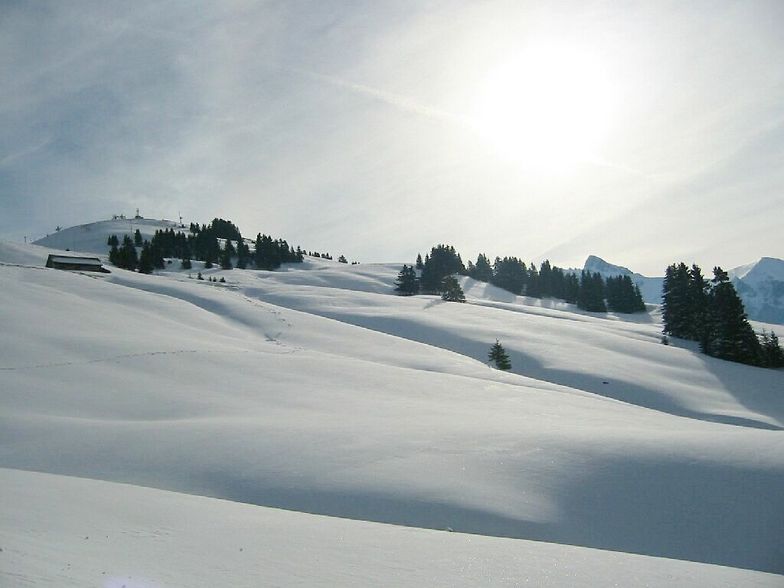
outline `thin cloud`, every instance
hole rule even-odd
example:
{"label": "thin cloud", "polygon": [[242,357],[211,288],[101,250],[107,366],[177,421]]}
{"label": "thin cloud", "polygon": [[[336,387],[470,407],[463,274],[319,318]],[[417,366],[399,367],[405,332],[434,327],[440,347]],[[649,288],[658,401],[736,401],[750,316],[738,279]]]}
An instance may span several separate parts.
{"label": "thin cloud", "polygon": [[324,82],[332,86],[345,89],[377,99],[402,111],[420,115],[432,119],[441,120],[470,128],[475,126],[472,120],[467,117],[419,103],[407,97],[369,86],[349,81],[336,77],[296,68],[284,68],[284,70],[311,78],[318,81]]}
{"label": "thin cloud", "polygon": [[5,166],[21,158],[31,155],[44,148],[51,143],[52,139],[48,138],[41,142],[6,155],[0,158],[0,166]]}

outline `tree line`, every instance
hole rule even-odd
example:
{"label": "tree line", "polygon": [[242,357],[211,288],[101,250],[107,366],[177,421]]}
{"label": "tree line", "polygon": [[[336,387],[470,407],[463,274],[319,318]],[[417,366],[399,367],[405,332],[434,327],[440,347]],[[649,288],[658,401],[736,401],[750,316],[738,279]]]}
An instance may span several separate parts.
{"label": "tree line", "polygon": [[190,269],[192,260],[204,261],[204,268],[210,268],[219,263],[222,269],[232,269],[235,263],[237,268],[244,269],[252,265],[257,269],[273,270],[279,268],[282,263],[295,263],[304,261],[304,253],[300,247],[295,248],[282,239],[274,239],[270,236],[259,233],[255,238],[253,252],[235,224],[227,220],[216,218],[209,225],[191,223],[188,234],[173,229],[157,230],[151,240],[143,240],[140,230],[136,229],[134,236],[124,235],[122,243],[115,234],[109,237],[107,244],[110,248],[109,259],[115,266],[150,274],[155,269],[163,269],[166,258],[180,258],[182,269]]}
{"label": "tree line", "polygon": [[667,335],[698,342],[700,351],[710,356],[751,365],[767,367],[784,367],[784,353],[774,332],[757,335],[748,321],[743,304],[726,272],[721,267],[714,267],[712,279],[706,280],[700,267],[695,264],[690,267],[681,262],[671,264],[666,271],[663,285],[662,308],[663,332]]}
{"label": "tree line", "polygon": [[402,295],[429,294],[443,294],[445,290],[444,279],[455,274],[468,276],[476,280],[489,283],[517,295],[524,295],[540,298],[551,297],[575,304],[582,309],[594,312],[605,312],[610,311],[624,313],[644,312],[646,308],[639,287],[627,276],[603,278],[600,274],[583,271],[579,275],[550,264],[549,260],[543,261],[538,268],[534,263],[527,264],[517,257],[496,257],[492,265],[485,254],[479,254],[475,263],[469,261],[467,268],[453,246],[438,244],[423,259],[420,253],[414,266],[404,265],[396,280],[396,291]]}

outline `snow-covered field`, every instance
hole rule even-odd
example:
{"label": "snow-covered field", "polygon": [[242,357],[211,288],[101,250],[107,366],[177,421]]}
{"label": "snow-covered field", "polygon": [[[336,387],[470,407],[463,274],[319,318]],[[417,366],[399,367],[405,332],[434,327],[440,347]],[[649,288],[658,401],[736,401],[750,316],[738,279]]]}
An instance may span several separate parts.
{"label": "snow-covered field", "polygon": [[[43,269],[48,248],[0,242],[0,494],[0,583],[109,586],[326,585],[783,585],[784,561],[784,373],[722,362],[677,345],[662,346],[656,314],[630,317],[590,315],[560,302],[521,298],[464,278],[468,305],[450,304],[433,297],[400,298],[390,293],[401,264],[350,266],[316,259],[275,272],[213,269],[203,274],[226,278],[226,285],[197,280],[175,267],[150,277],[112,268],[112,274],[91,275]],[[82,227],[81,251],[105,253],[111,221]],[[513,374],[487,367],[486,352],[497,337],[511,354]],[[52,237],[77,240],[65,231]]]}
{"label": "snow-covered field", "polygon": [[550,586],[591,587],[598,586],[704,586],[734,588],[741,586],[772,587],[781,585],[781,576],[709,565],[548,543],[427,530],[298,513],[140,487],[14,470],[0,470],[2,485],[0,540],[3,546],[0,582],[3,586],[103,586],[109,588],[215,587],[304,586]]}

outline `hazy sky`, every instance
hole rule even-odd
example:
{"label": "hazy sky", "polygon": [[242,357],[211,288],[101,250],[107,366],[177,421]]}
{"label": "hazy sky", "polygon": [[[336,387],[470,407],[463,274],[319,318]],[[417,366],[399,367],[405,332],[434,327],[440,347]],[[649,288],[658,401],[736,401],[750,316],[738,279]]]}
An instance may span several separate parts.
{"label": "hazy sky", "polygon": [[216,216],[233,220],[248,237],[264,231],[305,247],[364,261],[409,261],[438,242],[454,244],[466,260],[481,252],[578,267],[590,253],[654,276],[673,260],[734,267],[764,255],[784,258],[784,1],[699,2],[378,1],[62,2],[0,0],[0,238],[15,240],[140,209],[143,216],[206,222]]}

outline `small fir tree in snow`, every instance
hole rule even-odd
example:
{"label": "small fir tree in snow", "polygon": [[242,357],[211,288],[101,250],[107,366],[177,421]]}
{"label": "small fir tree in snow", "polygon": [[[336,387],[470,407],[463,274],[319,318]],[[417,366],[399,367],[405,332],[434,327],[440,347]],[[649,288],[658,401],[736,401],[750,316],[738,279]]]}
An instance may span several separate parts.
{"label": "small fir tree in snow", "polygon": [[395,291],[402,295],[408,296],[418,294],[419,292],[419,282],[414,268],[404,265],[396,280]]}
{"label": "small fir tree in snow", "polygon": [[491,347],[488,357],[489,361],[494,364],[497,369],[507,371],[511,369],[511,362],[505,350],[497,338],[496,341]]}
{"label": "small fir tree in snow", "polygon": [[450,302],[458,302],[465,303],[465,295],[457,279],[453,276],[446,276],[442,282],[442,294],[441,296],[442,300]]}

